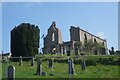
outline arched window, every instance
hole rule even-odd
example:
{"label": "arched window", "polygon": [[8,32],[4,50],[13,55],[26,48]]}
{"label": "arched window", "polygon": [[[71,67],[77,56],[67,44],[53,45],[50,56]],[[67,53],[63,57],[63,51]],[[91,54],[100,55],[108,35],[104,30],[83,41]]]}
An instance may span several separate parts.
{"label": "arched window", "polygon": [[53,32],[52,35],[52,41],[56,40],[54,39],[55,37],[53,36],[55,36]]}
{"label": "arched window", "polygon": [[87,42],[87,37],[85,33],[84,36],[84,37]]}
{"label": "arched window", "polygon": [[94,37],[94,42],[97,42],[95,38]]}
{"label": "arched window", "polygon": [[101,43],[104,45],[104,42]]}

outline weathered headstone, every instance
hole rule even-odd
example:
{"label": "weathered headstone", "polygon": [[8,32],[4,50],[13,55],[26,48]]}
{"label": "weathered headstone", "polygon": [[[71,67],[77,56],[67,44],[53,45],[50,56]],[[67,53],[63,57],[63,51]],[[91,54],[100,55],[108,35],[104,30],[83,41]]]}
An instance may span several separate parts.
{"label": "weathered headstone", "polygon": [[54,76],[54,74],[52,73],[50,74],[48,75],[50,76]]}
{"label": "weathered headstone", "polygon": [[56,50],[53,50],[53,54],[56,54]]}
{"label": "weathered headstone", "polygon": [[31,66],[34,66],[34,58],[32,58],[31,61]]}
{"label": "weathered headstone", "polygon": [[7,57],[4,56],[2,59],[2,62],[6,63],[7,61],[8,63]]}
{"label": "weathered headstone", "polygon": [[75,48],[75,55],[78,55],[79,53],[79,52],[78,48]]}
{"label": "weathered headstone", "polygon": [[47,74],[44,70],[42,73],[42,76],[46,76]]}
{"label": "weathered headstone", "polygon": [[66,54],[66,48],[63,48],[63,54]]}
{"label": "weathered headstone", "polygon": [[22,56],[20,56],[19,61],[19,65],[22,66]]}
{"label": "weathered headstone", "polygon": [[70,56],[70,51],[68,49],[67,54],[67,56]]}
{"label": "weathered headstone", "polygon": [[72,58],[68,58],[68,74],[74,74],[75,73],[74,66],[74,62]]}
{"label": "weathered headstone", "polygon": [[86,62],[85,61],[81,61],[81,69],[84,70],[86,69]]}
{"label": "weathered headstone", "polygon": [[61,53],[63,56],[63,48],[61,48]]}
{"label": "weathered headstone", "polygon": [[38,59],[37,64],[37,69],[36,74],[38,75],[42,75],[42,60]]}
{"label": "weathered headstone", "polygon": [[49,63],[48,66],[49,68],[53,68],[53,60],[51,59],[49,59]]}
{"label": "weathered headstone", "polygon": [[8,67],[7,76],[7,80],[15,80],[15,67],[11,65],[9,66]]}

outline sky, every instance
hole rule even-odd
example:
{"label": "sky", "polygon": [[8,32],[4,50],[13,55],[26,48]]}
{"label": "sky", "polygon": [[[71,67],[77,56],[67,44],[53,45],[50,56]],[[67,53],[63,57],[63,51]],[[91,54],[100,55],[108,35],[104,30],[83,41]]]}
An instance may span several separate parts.
{"label": "sky", "polygon": [[[70,31],[69,33],[70,26],[78,26],[83,29],[97,36],[99,36],[107,40],[107,45],[109,49],[113,46],[116,49],[118,49],[118,6],[117,2],[3,2],[2,5],[2,50],[5,52],[10,52],[10,31],[16,26],[17,26],[22,23],[29,23],[34,24],[39,26],[40,30],[40,36],[42,36],[42,34],[47,34],[47,30],[50,26],[52,23],[52,21],[56,21],[57,27],[61,31],[62,35],[62,40],[65,41],[69,41],[70,39]],[[40,40],[40,46],[42,45],[43,47],[43,40]]]}
{"label": "sky", "polygon": [[0,54],[2,50],[2,4],[0,2]]}
{"label": "sky", "polygon": [[7,2],[119,2],[119,0],[2,0],[0,1]]}

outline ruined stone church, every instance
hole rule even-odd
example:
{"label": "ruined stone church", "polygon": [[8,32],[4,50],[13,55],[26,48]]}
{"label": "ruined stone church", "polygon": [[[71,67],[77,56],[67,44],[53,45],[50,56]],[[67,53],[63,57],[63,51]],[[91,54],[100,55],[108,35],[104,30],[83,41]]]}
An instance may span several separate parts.
{"label": "ruined stone church", "polygon": [[70,52],[75,50],[75,45],[74,45],[76,41],[78,42],[82,42],[82,44],[83,44],[85,40],[92,40],[93,42],[97,42],[102,44],[106,47],[104,48],[107,49],[107,45],[106,40],[102,39],[101,38],[94,35],[78,27],[72,26],[71,25],[69,32],[70,30],[70,41],[66,42],[62,41],[62,35],[59,29],[57,28],[56,23],[57,22],[53,21],[51,26],[49,28],[47,34],[44,38],[44,48],[43,53],[50,54],[48,53],[61,54],[66,54],[67,52],[71,53]]}

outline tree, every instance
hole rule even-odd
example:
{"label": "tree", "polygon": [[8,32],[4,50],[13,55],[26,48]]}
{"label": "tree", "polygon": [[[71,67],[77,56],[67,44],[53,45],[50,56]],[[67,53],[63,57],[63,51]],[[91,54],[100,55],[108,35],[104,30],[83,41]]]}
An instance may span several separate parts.
{"label": "tree", "polygon": [[38,26],[32,25],[29,23],[23,23],[13,29],[12,31],[11,29],[11,51],[13,58],[15,55],[15,57],[19,56],[17,57],[22,56],[28,57],[31,56],[35,56],[35,54],[38,54],[39,43],[39,39],[40,35],[39,37],[40,28],[39,30]]}
{"label": "tree", "polygon": [[91,53],[94,46],[93,41],[91,39],[86,41],[85,39],[83,46],[84,50],[86,50],[86,51]]}
{"label": "tree", "polygon": [[83,49],[86,51],[90,53],[95,53],[96,56],[98,53],[103,54],[105,54],[105,48],[104,44],[98,43],[97,41],[95,42],[92,41],[92,39],[86,41],[85,39],[83,46]]}
{"label": "tree", "polygon": [[79,48],[80,52],[81,50],[82,42],[80,42],[76,41],[74,44],[75,47]]}

